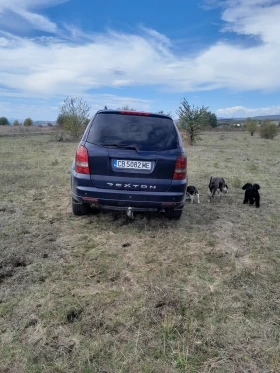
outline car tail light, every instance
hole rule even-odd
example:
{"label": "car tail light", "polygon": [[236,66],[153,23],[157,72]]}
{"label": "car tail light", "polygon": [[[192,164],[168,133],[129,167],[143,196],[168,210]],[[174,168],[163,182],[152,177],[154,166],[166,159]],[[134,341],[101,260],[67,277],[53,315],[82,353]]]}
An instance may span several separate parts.
{"label": "car tail light", "polygon": [[88,152],[84,146],[79,146],[79,147],[76,153],[76,158],[75,169],[77,173],[85,174],[89,174]]}
{"label": "car tail light", "polygon": [[86,201],[94,202],[98,202],[98,199],[97,198],[87,197],[83,197],[83,200]]}
{"label": "car tail light", "polygon": [[164,202],[163,201],[162,206],[175,206],[176,204],[176,202]]}
{"label": "car tail light", "polygon": [[144,116],[150,116],[150,113],[143,112],[127,111],[120,111],[121,114],[131,115]]}
{"label": "car tail light", "polygon": [[187,162],[187,160],[185,154],[180,154],[177,159],[174,173],[173,178],[173,180],[184,180],[186,176]]}

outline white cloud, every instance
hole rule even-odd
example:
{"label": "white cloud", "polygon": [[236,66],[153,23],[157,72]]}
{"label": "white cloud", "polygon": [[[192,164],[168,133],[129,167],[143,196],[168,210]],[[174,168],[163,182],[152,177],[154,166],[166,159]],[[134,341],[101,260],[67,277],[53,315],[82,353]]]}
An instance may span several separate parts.
{"label": "white cloud", "polygon": [[280,105],[279,105],[274,106],[261,108],[249,108],[241,106],[236,106],[227,108],[219,109],[216,112],[217,116],[220,117],[225,117],[229,118],[236,117],[252,117],[256,116],[275,115],[279,115],[280,111]]}
{"label": "white cloud", "polygon": [[5,37],[0,37],[0,47],[4,47],[8,46],[9,42],[8,39],[4,38]]}
{"label": "white cloud", "polygon": [[[235,33],[258,38],[261,42],[246,48],[226,41],[216,43],[191,57],[182,51],[178,56],[172,48],[172,41],[155,30],[140,27],[135,34],[121,33],[110,30],[103,34],[87,34],[73,26],[68,26],[66,31],[59,33],[59,37],[31,39],[17,37],[4,33],[0,41],[0,81],[5,90],[5,97],[9,92],[32,97],[42,97],[74,95],[83,95],[90,90],[102,87],[109,88],[152,86],[159,90],[174,92],[192,92],[218,89],[276,91],[280,89],[280,71],[279,66],[280,44],[280,5],[278,1],[266,0],[224,0],[222,4],[222,18],[225,23],[223,30],[229,30]],[[26,20],[31,27],[39,27],[48,32],[57,32],[57,25],[47,18],[41,15],[39,7],[54,5],[64,0],[0,0],[0,13],[10,10]]]}
{"label": "white cloud", "polygon": [[275,42],[279,45],[279,41],[280,31],[279,26],[280,6],[279,1],[271,0],[230,0],[226,1],[227,7],[223,13],[222,18],[227,24],[223,30],[232,31],[240,34],[252,36],[257,36],[264,42],[269,44]]}
{"label": "white cloud", "polygon": [[57,25],[46,17],[41,15],[34,12],[34,8],[38,8],[47,7],[61,3],[69,0],[66,0],[10,0],[0,0],[0,21],[4,19],[6,22],[9,17],[8,22],[12,28],[14,22],[16,27],[16,22],[13,15],[19,16],[22,20],[26,21],[29,26],[35,29],[53,33],[57,32]]}
{"label": "white cloud", "polygon": [[[210,46],[195,57],[177,56],[172,50],[171,41],[163,35],[154,30],[140,27],[140,34],[127,34],[110,31],[102,35],[86,35],[73,27],[69,27],[73,37],[79,38],[78,42],[66,40],[50,39],[40,40],[17,39],[15,47],[9,48],[6,41],[0,44],[0,51],[5,57],[0,63],[0,78],[3,85],[11,89],[21,89],[29,92],[50,94],[79,93],[92,88],[105,87],[118,87],[144,85],[153,85],[165,90],[176,92],[211,90],[219,88],[227,88],[237,90],[280,90],[280,71],[279,66],[280,44],[280,30],[278,23],[280,16],[280,4],[269,5],[269,0],[249,0],[245,5],[239,0],[227,0],[222,16],[230,29],[237,33],[261,37],[263,43],[245,49],[240,46],[222,42]],[[0,10],[6,4],[14,8],[19,2],[15,0],[9,2],[0,0]],[[42,17],[32,12],[30,22],[36,23],[36,17]],[[53,26],[46,21],[44,28],[51,30]],[[26,0],[21,3],[28,7],[33,1]],[[18,14],[28,15],[19,7]]]}
{"label": "white cloud", "polygon": [[46,31],[51,33],[55,33],[57,31],[57,27],[56,24],[50,21],[45,17],[38,14],[27,11],[23,9],[17,9],[16,13],[30,23],[31,26],[35,29]]}

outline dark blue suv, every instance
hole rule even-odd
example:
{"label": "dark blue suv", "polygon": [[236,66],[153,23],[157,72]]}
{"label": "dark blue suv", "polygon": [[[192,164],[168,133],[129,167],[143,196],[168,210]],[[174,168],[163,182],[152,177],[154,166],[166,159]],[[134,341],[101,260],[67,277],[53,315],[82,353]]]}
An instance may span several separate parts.
{"label": "dark blue suv", "polygon": [[180,219],[185,201],[185,195],[187,183],[187,175],[186,171],[187,161],[180,134],[170,116],[142,112],[128,111],[102,110],[97,112],[88,125],[79,144],[72,167],[71,178],[72,200],[72,210],[74,215],[84,215],[88,213],[90,205],[115,210],[124,210],[131,214],[135,211],[165,211],[167,218]]}

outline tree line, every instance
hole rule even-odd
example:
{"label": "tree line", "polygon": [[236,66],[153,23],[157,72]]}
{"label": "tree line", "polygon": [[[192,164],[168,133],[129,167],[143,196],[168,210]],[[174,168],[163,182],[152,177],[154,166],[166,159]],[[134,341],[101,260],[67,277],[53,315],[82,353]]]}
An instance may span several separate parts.
{"label": "tree line", "polygon": [[[59,114],[56,123],[57,123],[56,130],[57,130],[56,139],[59,141],[69,138],[74,140],[78,140],[82,134],[90,120],[90,107],[83,99],[76,97],[66,97],[59,109]],[[218,125],[218,121],[215,114],[208,110],[209,108],[203,105],[199,106],[190,105],[187,99],[183,98],[178,109],[175,111],[178,116],[178,127],[185,131],[187,135],[189,144],[192,145],[199,141],[201,132],[210,128],[216,128]],[[272,139],[277,135],[278,131],[276,125],[267,120],[264,120],[259,131],[262,138]],[[252,137],[258,129],[258,121],[250,118],[247,118],[245,124],[246,128],[250,133]],[[117,110],[135,111],[135,109],[127,105],[118,108]],[[25,118],[23,125],[26,126],[32,126],[33,122],[31,118]],[[0,125],[9,125],[9,120],[3,116],[0,120]],[[162,110],[158,110],[157,114],[164,114],[169,116],[172,118],[171,112],[165,112]],[[21,125],[16,119],[13,124],[15,126]]]}
{"label": "tree line", "polygon": [[[67,97],[64,101],[60,108],[57,120],[58,136],[57,135],[59,141],[63,140],[65,137],[69,137],[75,140],[80,137],[89,121],[89,116],[90,108],[85,101],[79,98],[75,98]],[[210,112],[206,107],[202,106],[201,108],[191,107],[188,103],[186,99],[184,99],[181,104],[177,112],[179,119],[179,123],[183,128],[184,126],[190,135],[189,137],[191,145],[198,140],[198,133],[204,128],[208,126],[213,128],[217,127],[217,118],[215,114]],[[117,108],[118,110],[137,111],[128,105]],[[172,117],[171,112],[165,112],[162,110],[158,110],[157,114],[164,114]]]}
{"label": "tree line", "polygon": [[[5,117],[0,117],[0,125],[10,125],[10,124],[7,118]],[[33,124],[33,122],[31,118],[29,117],[30,118],[26,118],[23,123],[24,126],[32,126]],[[18,120],[14,120],[13,125],[14,126],[19,126],[23,124],[21,122],[20,124]]]}

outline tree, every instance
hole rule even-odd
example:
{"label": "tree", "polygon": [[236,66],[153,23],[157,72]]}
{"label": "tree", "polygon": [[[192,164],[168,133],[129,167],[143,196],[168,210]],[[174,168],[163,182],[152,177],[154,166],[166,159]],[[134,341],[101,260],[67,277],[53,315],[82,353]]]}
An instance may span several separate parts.
{"label": "tree", "polygon": [[9,122],[7,118],[5,117],[0,117],[0,125],[9,125]]}
{"label": "tree", "polygon": [[18,121],[19,120],[15,120],[13,124],[15,126],[19,126],[20,125]]}
{"label": "tree", "polygon": [[126,106],[123,106],[117,109],[117,110],[126,111],[137,111],[133,108],[129,107],[129,105],[124,105]]}
{"label": "tree", "polygon": [[207,109],[209,108],[203,106],[201,107],[190,106],[185,97],[181,102],[181,105],[177,111],[176,111],[179,117],[179,123],[182,125],[186,124],[186,130],[188,134],[189,143],[192,145],[199,140],[199,135],[204,127],[205,128],[208,124],[208,114]]}
{"label": "tree", "polygon": [[218,124],[217,118],[215,113],[211,113],[210,111],[208,112],[207,113],[209,125],[213,128],[215,128],[219,125]]}
{"label": "tree", "polygon": [[24,122],[24,126],[32,126],[33,122],[31,118],[29,117],[25,119]]}
{"label": "tree", "polygon": [[70,115],[71,116],[64,114],[59,114],[57,119],[56,122],[57,126],[61,128],[62,129],[63,129],[63,125],[66,121],[68,119],[72,116]]}
{"label": "tree", "polygon": [[260,135],[262,138],[269,139],[275,139],[273,138],[277,136],[277,128],[276,124],[271,123],[269,120],[264,120],[260,128]]}
{"label": "tree", "polygon": [[257,120],[251,119],[252,118],[247,118],[245,122],[246,126],[246,128],[249,132],[251,135],[252,137],[254,134],[257,130],[258,124],[257,125]]}
{"label": "tree", "polygon": [[90,108],[84,100],[80,98],[74,97],[76,98],[67,97],[64,102],[60,108],[60,112],[57,121],[58,126],[68,133],[70,137],[76,140],[80,137],[89,121],[89,114]]}

